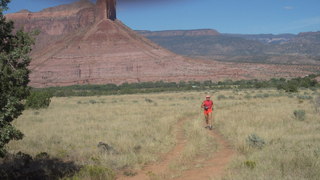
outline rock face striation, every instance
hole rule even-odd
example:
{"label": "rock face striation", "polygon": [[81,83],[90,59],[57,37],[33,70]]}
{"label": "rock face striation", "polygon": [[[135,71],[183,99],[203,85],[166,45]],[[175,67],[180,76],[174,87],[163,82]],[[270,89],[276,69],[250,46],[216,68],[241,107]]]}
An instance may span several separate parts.
{"label": "rock face striation", "polygon": [[30,76],[31,81],[30,85],[34,87],[63,86],[79,84],[104,84],[109,83],[120,84],[126,82],[157,81],[161,80],[166,81],[218,80],[227,79],[244,79],[257,78],[257,74],[262,78],[269,78],[274,76],[278,72],[283,77],[292,76],[292,71],[298,68],[299,72],[296,76],[311,74],[302,67],[291,67],[286,69],[282,67],[253,64],[255,65],[245,64],[243,68],[237,64],[198,60],[194,60],[179,56],[155,44],[137,33],[126,26],[116,18],[116,0],[97,0],[96,5],[87,0],[82,0],[72,4],[58,6],[34,13],[24,10],[17,13],[5,15],[10,19],[14,21],[16,28],[23,28],[27,31],[40,30],[40,34],[37,38],[36,43],[31,55],[33,59],[30,66],[31,73]]}
{"label": "rock face striation", "polygon": [[37,37],[36,43],[33,49],[33,54],[37,54],[40,50],[54,43],[59,40],[62,40],[64,36],[74,32],[81,29],[84,29],[94,24],[96,19],[95,10],[95,6],[91,2],[86,0],[83,0],[72,4],[63,5],[45,9],[39,12],[33,13],[29,11],[25,10],[12,14],[7,14],[6,17],[14,21],[16,30],[22,28],[28,32],[37,30],[41,32]]}
{"label": "rock face striation", "polygon": [[189,74],[194,75],[198,73],[199,69],[195,67],[196,62],[177,55],[168,51],[153,43],[149,40],[141,36],[116,19],[116,4],[115,0],[99,0],[94,4],[87,0],[83,0],[76,3],[46,9],[40,12],[33,13],[26,11],[7,15],[8,18],[14,20],[17,28],[23,27],[25,30],[30,31],[37,29],[41,32],[37,39],[32,55],[33,59],[30,66],[32,72],[30,76],[31,80],[30,85],[36,87],[61,86],[79,84],[94,84],[113,83],[118,84],[126,82],[155,81],[159,80],[170,81],[189,80]]}
{"label": "rock face striation", "polygon": [[107,19],[114,20],[112,21],[116,20],[116,0],[97,0],[96,13],[97,13],[96,15],[98,20]]}

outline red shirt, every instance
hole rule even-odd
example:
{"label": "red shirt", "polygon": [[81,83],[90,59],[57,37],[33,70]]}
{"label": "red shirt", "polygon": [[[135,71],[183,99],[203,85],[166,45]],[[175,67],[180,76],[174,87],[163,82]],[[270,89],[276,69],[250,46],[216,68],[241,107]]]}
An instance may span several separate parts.
{"label": "red shirt", "polygon": [[213,103],[213,101],[211,100],[206,100],[204,101],[203,102],[203,106],[208,107],[208,109],[212,109]]}

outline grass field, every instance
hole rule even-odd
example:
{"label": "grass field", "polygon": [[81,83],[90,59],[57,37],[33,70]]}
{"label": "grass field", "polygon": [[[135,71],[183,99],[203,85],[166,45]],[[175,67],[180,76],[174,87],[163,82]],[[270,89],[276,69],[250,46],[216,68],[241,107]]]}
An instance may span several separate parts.
{"label": "grass field", "polygon": [[[25,135],[24,140],[11,142],[8,147],[11,153],[21,151],[34,155],[43,152],[47,152],[51,155],[66,160],[70,160],[85,166],[91,165],[110,168],[116,171],[122,169],[141,169],[145,164],[158,161],[162,155],[171,150],[175,145],[175,124],[182,119],[186,119],[184,129],[188,143],[179,160],[171,165],[171,169],[188,168],[187,164],[197,157],[207,153],[210,154],[216,150],[213,139],[204,131],[200,105],[207,92],[181,92],[179,93],[167,93],[88,97],[53,98],[49,108],[40,110],[27,110],[14,123]],[[233,91],[224,91],[208,92],[213,95],[216,106],[214,114],[216,129],[222,133],[231,143],[238,153],[234,161],[230,164],[226,176],[222,179],[320,179],[320,115],[314,102],[319,95],[317,91],[304,90],[297,94],[288,94],[275,90],[253,90]],[[111,146],[113,150],[107,150],[97,147],[100,141]],[[296,110],[304,111],[305,115],[297,118],[293,115]]]}
{"label": "grass field", "polygon": [[[182,118],[187,118],[186,128],[188,136],[189,142],[180,159],[181,163],[194,157],[205,151],[213,151],[216,149],[208,149],[207,144],[212,144],[213,140],[202,131],[202,118],[200,109],[201,99],[205,94],[201,92],[199,93],[174,93],[139,95],[132,95],[89,97],[53,98],[49,108],[40,110],[26,110],[20,118],[13,123],[26,135],[22,141],[14,141],[10,143],[9,150],[13,153],[20,151],[33,155],[35,155],[41,152],[46,152],[55,157],[61,158],[65,160],[70,160],[82,165],[95,165],[107,167],[116,170],[125,168],[140,169],[144,164],[157,161],[165,153],[171,150],[175,144],[174,125]],[[99,142],[108,143],[114,150],[110,151],[106,151],[98,147]]]}
{"label": "grass field", "polygon": [[[252,91],[235,93],[241,98],[236,100],[227,99],[219,103],[219,109],[216,115],[218,129],[224,134],[238,152],[238,156],[230,166],[229,174],[222,179],[263,179],[267,180],[272,179],[320,179],[320,158],[319,154],[320,146],[320,116],[317,105],[315,101],[319,101],[318,93],[310,91],[304,91],[299,94],[283,94],[276,91],[253,92]],[[298,110],[306,112],[304,117],[295,117],[294,112]],[[259,98],[251,98],[254,96]]]}

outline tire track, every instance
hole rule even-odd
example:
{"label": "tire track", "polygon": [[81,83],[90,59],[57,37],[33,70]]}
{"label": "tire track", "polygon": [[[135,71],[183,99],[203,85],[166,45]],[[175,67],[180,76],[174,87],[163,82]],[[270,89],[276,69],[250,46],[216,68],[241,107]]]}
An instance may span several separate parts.
{"label": "tire track", "polygon": [[145,180],[150,179],[150,174],[159,175],[164,174],[168,169],[170,163],[175,159],[179,157],[179,156],[182,152],[187,142],[185,136],[183,128],[183,124],[186,120],[186,118],[181,118],[175,126],[177,143],[175,147],[171,151],[164,155],[163,160],[160,162],[149,165],[148,165],[142,169],[144,170],[139,171],[136,176],[130,177],[125,176],[121,175],[116,179],[123,180],[127,180],[125,179],[132,180]]}
{"label": "tire track", "polygon": [[[218,151],[214,152],[214,155],[206,161],[202,161],[201,164],[197,163],[200,167],[187,170],[181,172],[182,174],[178,177],[174,178],[174,180],[187,180],[206,179],[222,177],[223,176],[228,164],[236,153],[232,148],[225,138],[216,130],[212,130],[207,133],[212,136],[218,145]],[[175,147],[169,153],[165,154],[161,161],[156,163],[145,166],[141,171],[138,171],[136,176],[130,177],[122,175],[118,175],[117,179],[122,180],[149,180],[153,176],[159,179],[165,179],[166,172],[170,172],[169,167],[170,163],[179,158],[185,147],[187,142],[184,132],[183,128],[183,124],[188,118],[181,118],[175,126],[177,143]],[[189,164],[191,164],[197,161],[196,159]]]}
{"label": "tire track", "polygon": [[213,136],[219,147],[217,152],[214,152],[214,156],[208,160],[202,163],[202,167],[200,168],[196,168],[184,171],[180,177],[174,179],[177,180],[190,180],[203,179],[218,178],[223,176],[228,164],[236,153],[232,148],[231,146],[223,136],[216,130],[213,130],[208,133],[212,136]]}

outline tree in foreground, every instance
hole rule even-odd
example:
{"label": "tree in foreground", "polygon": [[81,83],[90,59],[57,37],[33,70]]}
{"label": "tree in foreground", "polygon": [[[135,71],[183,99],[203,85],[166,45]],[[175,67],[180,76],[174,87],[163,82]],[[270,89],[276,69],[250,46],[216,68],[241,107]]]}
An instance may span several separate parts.
{"label": "tree in foreground", "polygon": [[27,68],[31,60],[29,56],[34,39],[27,33],[20,30],[14,33],[14,29],[13,22],[6,19],[3,13],[7,8],[7,5],[11,0],[0,0],[0,157],[2,157],[6,154],[5,145],[11,140],[18,140],[23,138],[23,134],[10,123],[21,114],[24,108],[23,101],[29,94],[29,87],[27,86],[29,81],[29,71]]}

